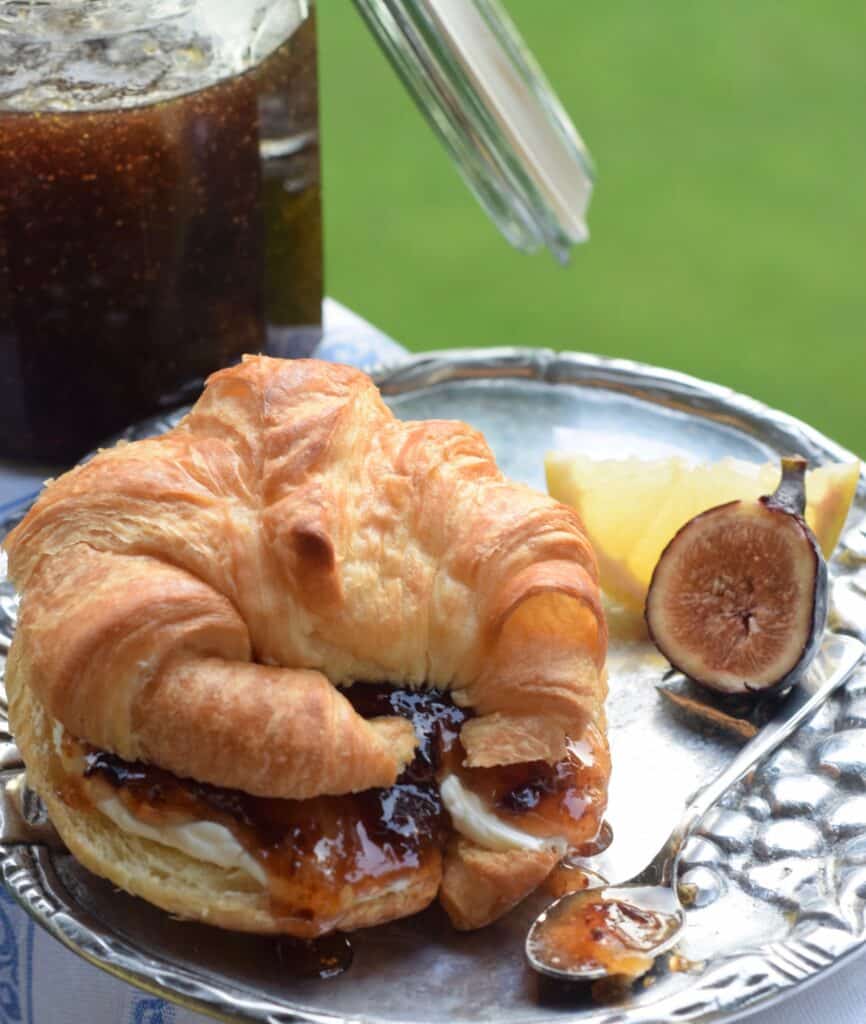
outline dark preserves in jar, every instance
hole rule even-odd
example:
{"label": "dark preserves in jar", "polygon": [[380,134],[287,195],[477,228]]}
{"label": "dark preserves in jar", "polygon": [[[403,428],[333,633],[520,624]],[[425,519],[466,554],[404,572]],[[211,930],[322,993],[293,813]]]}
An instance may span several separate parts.
{"label": "dark preserves in jar", "polygon": [[[18,89],[0,93],[0,454],[61,460],[78,457],[126,424],[193,395],[210,372],[248,353],[268,349],[284,355],[309,354],[320,319],[322,284],[314,19],[286,19],[287,3],[281,13],[288,36],[258,40],[265,52],[248,66],[232,58],[236,26],[216,26],[222,42],[201,35],[206,18],[188,24],[185,17],[105,40],[71,39],[69,52],[40,69],[37,87],[20,69]],[[208,0],[179,6],[207,16]],[[101,85],[106,67],[111,71],[111,89]]]}

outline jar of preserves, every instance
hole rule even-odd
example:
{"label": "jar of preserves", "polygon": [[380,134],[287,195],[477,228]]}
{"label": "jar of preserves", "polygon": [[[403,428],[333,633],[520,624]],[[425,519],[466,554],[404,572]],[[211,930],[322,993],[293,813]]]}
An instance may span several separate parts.
{"label": "jar of preserves", "polygon": [[263,348],[285,355],[308,354],[316,343],[321,314],[322,278],[315,28],[311,4],[296,0],[0,0],[0,454],[55,459],[75,458],[128,423],[194,393],[208,372]]}
{"label": "jar of preserves", "polygon": [[[253,351],[288,356],[309,355],[319,338],[322,292],[322,255],[314,9],[310,0],[0,0],[0,455],[60,461],[76,458],[132,421],[192,397],[207,374]],[[354,0],[358,9],[475,194],[511,243],[528,250],[544,245],[563,263],[572,245],[587,238],[584,215],[592,187],[592,165],[581,140],[497,0]]]}

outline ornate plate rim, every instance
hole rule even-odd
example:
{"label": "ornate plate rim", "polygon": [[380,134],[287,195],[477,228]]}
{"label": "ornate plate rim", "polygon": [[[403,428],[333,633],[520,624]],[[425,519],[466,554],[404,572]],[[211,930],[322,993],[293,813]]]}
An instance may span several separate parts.
{"label": "ornate plate rim", "polygon": [[[857,456],[803,421],[723,385],[645,363],[575,351],[559,351],[549,348],[500,347],[496,348],[445,349],[417,354],[378,366],[370,372],[386,398],[449,382],[490,377],[528,380],[554,385],[589,387],[629,394],[636,399],[702,415],[739,429],[760,426],[766,441],[785,443],[793,436],[808,449],[802,454],[827,460],[852,460]],[[0,846],[0,871],[4,885],[18,903],[40,926],[83,959],[120,979],[187,1008],[229,1022],[258,1021],[270,1024],[360,1024],[364,1019],[305,1009],[258,996],[249,988],[210,984],[202,975],[208,970],[183,967],[142,954],[133,944],[96,921],[80,906],[73,915],[58,893],[47,848],[36,844]],[[752,998],[747,994],[735,1005],[713,1009],[699,1019],[719,1022],[741,1019],[776,1004],[840,968],[866,948],[866,937],[855,942],[825,963],[810,963],[802,974]],[[563,1024],[651,1024],[658,1020],[651,1005],[572,1016],[560,1013],[555,1018]],[[23,512],[36,496],[32,495],[0,507],[0,514]],[[140,433],[158,430],[165,417],[155,417],[129,429]],[[866,469],[861,469],[857,495],[863,503],[866,490]],[[698,985],[685,990],[692,994]]]}

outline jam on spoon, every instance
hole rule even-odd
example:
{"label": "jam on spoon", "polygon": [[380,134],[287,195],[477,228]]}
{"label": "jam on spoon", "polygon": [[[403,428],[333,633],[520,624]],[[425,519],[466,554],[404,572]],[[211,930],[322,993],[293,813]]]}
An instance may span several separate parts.
{"label": "jam on spoon", "polygon": [[592,888],[559,900],[547,911],[544,921],[534,928],[530,940],[536,958],[548,964],[558,972],[590,978],[611,975],[638,977],[650,969],[659,950],[679,934],[683,915],[638,906],[617,894],[615,889]]}
{"label": "jam on spoon", "polygon": [[864,657],[865,646],[858,640],[838,634],[826,635],[815,667],[799,687],[794,688],[762,730],[739,752],[724,770],[694,795],[664,845],[644,869],[618,886],[565,893],[541,913],[530,928],[525,947],[528,962],[539,973],[568,982],[623,976],[636,977],[648,970],[656,956],[673,946],[686,921],[676,884],[676,868],[681,849],[698,824],[723,795],[751,769],[769,756],[847,680]]}

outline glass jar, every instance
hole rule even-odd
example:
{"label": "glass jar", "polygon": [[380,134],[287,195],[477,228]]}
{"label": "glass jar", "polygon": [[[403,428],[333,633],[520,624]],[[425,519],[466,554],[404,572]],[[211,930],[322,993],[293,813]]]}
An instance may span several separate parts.
{"label": "glass jar", "polygon": [[[309,355],[320,335],[322,275],[315,34],[312,6],[307,0],[0,0],[0,456],[74,459],[132,421],[195,396],[206,374],[256,350],[283,356]],[[511,243],[528,251],[544,246],[565,264],[572,246],[588,238],[585,216],[593,185],[593,166],[582,141],[498,0],[354,0],[361,14],[475,194]]]}
{"label": "glass jar", "polygon": [[318,152],[315,29],[311,4],[297,0],[0,0],[0,454],[57,460],[77,457],[126,424],[193,395],[207,374],[249,352],[267,350],[283,355],[309,354],[318,339],[323,291]]}

